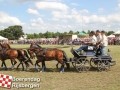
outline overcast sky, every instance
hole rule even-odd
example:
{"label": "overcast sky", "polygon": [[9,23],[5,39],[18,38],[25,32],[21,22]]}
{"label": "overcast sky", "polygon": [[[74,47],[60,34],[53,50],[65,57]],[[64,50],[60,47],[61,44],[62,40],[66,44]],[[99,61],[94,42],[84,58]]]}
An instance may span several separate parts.
{"label": "overcast sky", "polygon": [[87,30],[89,29],[92,30],[100,29],[101,30],[103,29],[108,31],[109,30],[116,30],[116,31],[120,29],[120,0],[0,0],[0,29],[3,29],[11,25],[22,25],[25,33],[36,33],[50,31],[55,32],[59,31],[62,32],[72,30],[76,31]]}

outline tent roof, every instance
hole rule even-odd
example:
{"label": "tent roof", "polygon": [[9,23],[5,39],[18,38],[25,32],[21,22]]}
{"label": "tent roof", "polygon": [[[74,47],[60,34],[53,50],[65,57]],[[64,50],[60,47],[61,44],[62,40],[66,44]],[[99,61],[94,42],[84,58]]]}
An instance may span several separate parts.
{"label": "tent roof", "polygon": [[22,37],[20,37],[19,40],[24,40],[24,38]]}
{"label": "tent roof", "polygon": [[83,32],[79,32],[79,35],[83,35],[84,36],[89,35]]}
{"label": "tent roof", "polygon": [[8,39],[2,36],[0,36],[0,40],[8,40]]}
{"label": "tent roof", "polygon": [[112,34],[106,37],[112,38],[113,37],[114,39],[115,35]]}
{"label": "tent roof", "polygon": [[117,31],[113,34],[120,34],[120,31]]}

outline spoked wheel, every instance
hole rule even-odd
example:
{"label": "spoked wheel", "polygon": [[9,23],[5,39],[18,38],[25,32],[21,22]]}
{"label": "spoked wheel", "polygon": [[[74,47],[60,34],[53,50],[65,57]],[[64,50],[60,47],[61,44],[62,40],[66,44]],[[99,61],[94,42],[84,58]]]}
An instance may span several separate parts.
{"label": "spoked wheel", "polygon": [[72,62],[73,67],[75,68],[75,62]]}
{"label": "spoked wheel", "polygon": [[83,60],[77,59],[75,62],[75,67],[78,72],[82,72],[83,70],[83,65],[81,64],[83,64],[82,61]]}
{"label": "spoked wheel", "polygon": [[90,67],[90,63],[86,58],[86,60],[82,62],[84,66],[83,65],[84,69],[83,67],[84,70],[82,71],[87,71],[85,72],[89,71]]}
{"label": "spoked wheel", "polygon": [[105,67],[104,65],[105,71],[109,71],[110,69],[110,62],[107,60],[105,60],[104,63]]}
{"label": "spoked wheel", "polygon": [[99,71],[103,71],[104,67],[102,66],[104,66],[101,60],[99,62],[98,60],[97,67]]}
{"label": "spoked wheel", "polygon": [[75,69],[75,61],[78,59],[74,57],[72,61],[72,64]]}
{"label": "spoked wheel", "polygon": [[108,71],[110,68],[110,62],[106,60],[99,60],[97,66],[98,70],[101,71]]}
{"label": "spoked wheel", "polygon": [[75,63],[75,67],[78,72],[82,72],[87,71],[90,69],[90,64],[88,60],[84,59],[77,59]]}
{"label": "spoked wheel", "polygon": [[96,62],[95,59],[91,58],[90,61],[90,65],[91,67],[95,67],[96,66]]}

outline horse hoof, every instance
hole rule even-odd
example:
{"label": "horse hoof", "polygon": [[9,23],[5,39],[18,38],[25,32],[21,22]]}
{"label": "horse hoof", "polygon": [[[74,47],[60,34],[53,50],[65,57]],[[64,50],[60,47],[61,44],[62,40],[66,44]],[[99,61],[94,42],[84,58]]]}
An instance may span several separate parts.
{"label": "horse hoof", "polygon": [[8,68],[4,68],[4,70],[8,70]]}
{"label": "horse hoof", "polygon": [[40,72],[42,73],[44,71],[41,70]]}
{"label": "horse hoof", "polygon": [[27,67],[25,70],[26,71],[28,71]]}
{"label": "horse hoof", "polygon": [[40,72],[45,72],[45,70],[41,70]]}
{"label": "horse hoof", "polygon": [[60,71],[60,73],[63,73],[63,71]]}
{"label": "horse hoof", "polygon": [[14,68],[14,66],[12,66],[9,68],[13,70]]}

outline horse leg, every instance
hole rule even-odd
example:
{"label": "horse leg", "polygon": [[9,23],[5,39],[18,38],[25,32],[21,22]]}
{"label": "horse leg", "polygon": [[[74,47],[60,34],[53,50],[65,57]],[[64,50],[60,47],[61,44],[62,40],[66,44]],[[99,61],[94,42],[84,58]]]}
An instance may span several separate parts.
{"label": "horse leg", "polygon": [[4,63],[5,69],[6,71],[7,69],[7,67],[5,61],[2,61],[3,65]]}
{"label": "horse leg", "polygon": [[57,70],[58,69],[59,61],[56,65]]}
{"label": "horse leg", "polygon": [[[68,70],[69,68],[70,70],[70,64],[69,63],[65,63]],[[59,67],[58,68],[59,63],[59,61],[56,65],[57,70]]]}
{"label": "horse leg", "polygon": [[64,72],[64,62],[65,61],[61,62],[61,64],[60,73]]}
{"label": "horse leg", "polygon": [[46,70],[46,65],[44,60],[44,70]]}
{"label": "horse leg", "polygon": [[[11,64],[13,65],[9,68],[14,69],[15,64],[17,63],[15,59],[11,59]],[[13,62],[14,60],[14,64]]]}
{"label": "horse leg", "polygon": [[25,71],[26,70],[27,71],[29,66],[28,62],[24,62],[26,67]]}
{"label": "horse leg", "polygon": [[22,71],[24,71],[24,67],[23,62],[21,62],[22,66]]}
{"label": "horse leg", "polygon": [[[17,67],[17,70],[22,63],[23,65],[22,61],[23,60],[19,60],[20,62]],[[22,70],[24,67],[22,64]]]}
{"label": "horse leg", "polygon": [[21,61],[17,67],[17,69],[18,69],[21,63]]}
{"label": "horse leg", "polygon": [[70,59],[68,59],[67,55],[63,50],[64,59],[63,59],[66,65],[67,69],[70,69],[70,64],[66,62],[70,61]]}
{"label": "horse leg", "polygon": [[70,64],[66,62],[65,62],[67,69],[70,70]]}
{"label": "horse leg", "polygon": [[36,68],[39,72],[39,68],[37,68],[41,66],[38,64],[40,61],[41,60],[37,60],[35,64],[35,70]]}
{"label": "horse leg", "polygon": [[14,67],[17,63],[17,62],[15,59],[14,63]]}
{"label": "horse leg", "polygon": [[4,64],[2,60],[1,68],[5,67],[4,66]]}
{"label": "horse leg", "polygon": [[42,60],[42,68],[41,72],[44,72],[46,67],[45,66],[45,62],[46,61]]}

